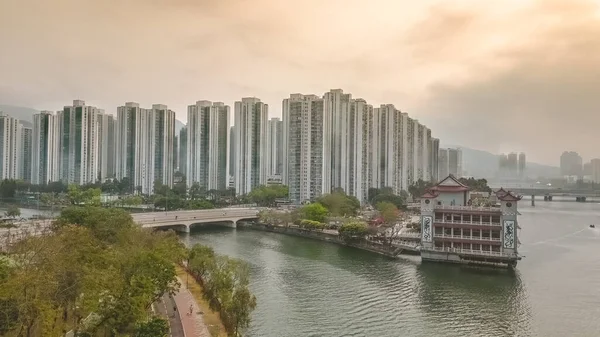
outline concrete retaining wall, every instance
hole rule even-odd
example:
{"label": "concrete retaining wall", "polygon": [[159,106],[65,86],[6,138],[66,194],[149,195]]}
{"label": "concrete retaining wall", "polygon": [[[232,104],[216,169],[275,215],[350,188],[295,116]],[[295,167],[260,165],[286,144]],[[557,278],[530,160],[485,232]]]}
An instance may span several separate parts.
{"label": "concrete retaining wall", "polygon": [[248,229],[279,233],[284,234],[308,238],[319,240],[356,248],[368,251],[393,258],[397,258],[397,254],[394,253],[395,249],[372,243],[363,241],[364,242],[347,242],[343,240],[337,235],[327,233],[318,231],[311,231],[296,227],[286,227],[263,224],[248,223],[243,225],[238,224],[238,229]]}

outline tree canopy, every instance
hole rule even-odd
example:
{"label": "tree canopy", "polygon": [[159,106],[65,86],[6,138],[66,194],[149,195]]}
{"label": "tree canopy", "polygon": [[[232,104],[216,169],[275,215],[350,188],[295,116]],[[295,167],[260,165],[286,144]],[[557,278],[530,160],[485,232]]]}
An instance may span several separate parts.
{"label": "tree canopy", "polygon": [[255,203],[259,206],[268,207],[272,207],[276,206],[276,199],[287,199],[289,194],[288,186],[282,185],[261,185],[254,189],[249,193],[247,197],[251,202]]}
{"label": "tree canopy", "polygon": [[[159,322],[148,323],[148,311],[152,303],[165,293],[172,292],[178,287],[174,264],[185,258],[185,249],[174,233],[146,231],[134,225],[131,217],[123,211],[89,206],[81,207],[73,206],[64,210],[52,231],[45,235],[29,237],[10,247],[7,255],[13,262],[0,276],[0,303],[1,317],[10,317],[11,324],[0,328],[30,336],[59,336],[72,329],[76,333],[87,332],[91,335],[145,335],[143,331],[157,331]],[[91,314],[96,318],[91,323],[84,319]]]}
{"label": "tree canopy", "polygon": [[467,186],[473,191],[486,192],[490,193],[492,190],[488,185],[488,183],[486,179],[477,179],[470,177],[472,178],[460,178],[459,181],[463,184]]}
{"label": "tree canopy", "polygon": [[410,186],[409,185],[408,191],[413,198],[419,198],[424,194],[426,190],[436,185],[432,182],[426,181],[420,179],[419,180],[415,182]]}
{"label": "tree canopy", "polygon": [[321,204],[317,202],[313,203],[304,206],[298,211],[300,220],[310,220],[318,222],[324,222],[327,215],[329,211]]}
{"label": "tree canopy", "polygon": [[397,220],[400,214],[399,210],[398,209],[393,203],[387,202],[381,202],[376,205],[376,207],[380,214],[385,224],[391,225],[392,224]]}
{"label": "tree canopy", "polygon": [[216,254],[212,248],[196,244],[189,251],[188,270],[203,286],[205,296],[212,310],[218,311],[229,336],[241,336],[249,325],[251,312],[256,308],[256,298],[249,292],[249,266],[243,261]]}
{"label": "tree canopy", "polygon": [[409,196],[406,191],[401,191],[400,195],[395,195],[391,187],[385,187],[380,189],[374,188],[369,188],[368,195],[369,201],[371,205],[376,205],[382,202],[388,202],[394,204],[398,209],[402,209],[406,208],[406,202]]}
{"label": "tree canopy", "polygon": [[368,233],[368,227],[366,223],[362,222],[349,222],[342,225],[338,230],[339,236],[346,240],[363,240]]}
{"label": "tree canopy", "polygon": [[352,196],[348,196],[346,193],[341,190],[336,190],[329,194],[326,194],[317,199],[317,202],[324,206],[329,212],[333,216],[355,216],[360,209],[360,203],[358,199]]}

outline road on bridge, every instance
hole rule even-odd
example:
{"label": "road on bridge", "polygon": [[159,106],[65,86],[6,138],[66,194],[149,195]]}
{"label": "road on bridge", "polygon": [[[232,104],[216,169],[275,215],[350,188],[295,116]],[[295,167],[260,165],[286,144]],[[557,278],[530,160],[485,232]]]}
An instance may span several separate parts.
{"label": "road on bridge", "polygon": [[232,218],[240,218],[253,217],[257,216],[260,210],[259,208],[225,208],[221,209],[199,210],[161,212],[141,213],[132,214],[132,218],[136,223],[144,225],[159,224],[183,222],[187,222],[197,220],[201,222],[208,219],[216,221],[222,219],[225,221]]}

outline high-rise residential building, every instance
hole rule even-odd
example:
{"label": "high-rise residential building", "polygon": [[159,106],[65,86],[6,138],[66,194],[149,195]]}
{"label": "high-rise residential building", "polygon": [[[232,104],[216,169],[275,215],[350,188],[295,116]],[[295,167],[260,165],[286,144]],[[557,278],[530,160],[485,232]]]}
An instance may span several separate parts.
{"label": "high-rise residential building", "polygon": [[59,140],[60,132],[59,117],[48,111],[43,111],[33,116],[33,131],[32,138],[31,183],[37,185],[41,185],[60,180],[60,147]]}
{"label": "high-rise residential building", "polygon": [[373,131],[372,125],[374,112],[373,107],[364,100],[364,99],[350,99],[348,110],[346,132],[343,136],[345,144],[345,156],[347,164],[342,166],[342,171],[344,174],[340,187],[349,195],[355,196],[359,201],[364,202],[368,201],[368,191],[371,186],[370,179],[369,163],[372,156],[372,149],[370,145],[371,134]]}
{"label": "high-rise residential building", "polygon": [[523,178],[526,176],[526,166],[527,168],[526,159],[526,154],[524,153],[519,153],[518,162],[518,169],[519,175],[522,179]]}
{"label": "high-rise residential building", "polygon": [[179,135],[179,145],[178,149],[179,153],[178,158],[179,162],[178,164],[179,168],[179,172],[187,176],[187,149],[188,139],[187,130],[187,126],[185,126],[180,130]]}
{"label": "high-rise residential building", "polygon": [[454,149],[449,148],[448,151],[449,174],[453,174],[456,178],[460,178],[462,175],[462,151],[460,148]]}
{"label": "high-rise residential building", "polygon": [[237,195],[243,195],[247,194],[254,188],[260,185],[266,184],[268,171],[268,163],[267,159],[268,147],[268,105],[262,102],[258,98],[250,97],[235,102],[234,132],[235,144],[235,173],[234,182]]}
{"label": "high-rise residential building", "polygon": [[431,157],[430,161],[431,171],[431,181],[436,182],[441,181],[440,177],[439,179],[439,157],[440,143],[439,139],[435,138],[432,138],[430,152]]}
{"label": "high-rise residential building", "polygon": [[447,148],[443,148],[445,149],[439,149],[438,152],[438,175],[437,180],[440,181],[445,178],[449,176],[450,172],[449,171],[449,152]]}
{"label": "high-rise residential building", "polygon": [[[326,142],[325,146],[326,150],[324,154],[325,158],[331,161],[331,175],[327,179],[331,179],[331,188],[342,188],[345,192],[348,188],[348,180],[347,159],[351,152],[348,145],[349,125],[349,109],[352,98],[351,94],[344,94],[342,89],[334,89],[324,94],[323,98],[324,102],[324,138]],[[323,182],[327,185],[327,181]]]}
{"label": "high-rise residential building", "polygon": [[590,163],[591,165],[591,173],[592,181],[595,183],[600,184],[600,159],[592,159]]}
{"label": "high-rise residential building", "polygon": [[61,160],[60,169],[60,178],[64,183],[71,184],[82,184],[93,183],[98,180],[99,164],[98,144],[99,140],[98,114],[101,113],[96,107],[88,106],[81,100],[74,100],[72,106],[65,106],[63,110],[58,114],[60,121],[60,156]]}
{"label": "high-rise residential building", "polygon": [[284,183],[289,187],[289,197],[292,202],[299,203],[315,199],[324,193],[330,191],[331,185],[324,184],[325,178],[331,176],[330,163],[324,155],[324,100],[315,95],[292,94],[289,99],[283,101],[284,144],[285,148],[283,164],[283,175]]}
{"label": "high-rise residential building", "polygon": [[576,152],[570,151],[564,151],[560,158],[560,163],[561,175],[566,176],[582,176],[583,162],[582,157]]}
{"label": "high-rise residential building", "polygon": [[519,168],[518,159],[518,154],[513,152],[508,154],[507,159],[507,164],[508,172],[510,177],[516,177],[518,174],[518,166]]}
{"label": "high-rise residential building", "polygon": [[428,181],[437,179],[439,161],[437,151],[434,155],[432,151],[439,148],[439,140],[432,139],[430,130],[390,104],[385,104],[375,109],[363,99],[353,99],[350,94],[345,94],[340,90],[333,90],[320,97],[313,95],[293,94],[283,101],[283,146],[285,150],[283,157],[283,183],[289,186],[291,202],[298,203],[313,200],[321,195],[338,188],[362,202],[367,202],[369,188],[378,188],[389,187],[398,194],[419,179]]}
{"label": "high-rise residential building", "polygon": [[31,182],[32,166],[32,128],[19,125],[21,129],[20,133],[19,150],[19,167],[20,165],[19,179],[20,179],[26,182]]}
{"label": "high-rise residential building", "polygon": [[438,152],[438,182],[450,175],[452,175],[459,179],[462,175],[462,150],[459,148],[448,148],[444,149],[440,149]]}
{"label": "high-rise residential building", "polygon": [[220,102],[199,101],[194,105],[188,106],[187,141],[187,185],[190,186],[194,183],[199,183],[200,187],[207,191],[212,190],[223,190],[227,189],[228,181],[228,169],[227,165],[228,155],[229,118],[230,112],[230,107]]}
{"label": "high-rise residential building", "polygon": [[175,135],[174,137],[173,144],[174,142],[173,159],[173,171],[175,172],[179,172],[179,139],[178,135]]}
{"label": "high-rise residential building", "polygon": [[18,120],[0,112],[0,179],[18,179],[20,171],[19,158],[20,160],[20,134],[21,128]]}
{"label": "high-rise residential building", "polygon": [[116,165],[115,156],[115,143],[116,135],[115,131],[116,123],[114,116],[109,114],[101,113],[98,114],[99,134],[98,150],[99,156],[99,178],[101,182],[103,182],[110,178],[114,178],[115,176]]}
{"label": "high-rise residential building", "polygon": [[173,165],[175,113],[168,109],[166,105],[156,104],[150,109],[139,108],[139,104],[129,101],[126,105],[118,108],[117,124],[116,177],[120,180],[125,178],[129,179],[132,191],[145,194],[152,194],[154,190],[154,184],[159,183],[171,187],[173,183]]}
{"label": "high-rise residential building", "polygon": [[274,176],[281,176],[283,168],[283,121],[279,118],[271,118],[268,123],[268,136],[269,140],[268,145],[269,145],[268,156],[268,165],[269,169],[268,174],[269,177]]}
{"label": "high-rise residential building", "polygon": [[230,179],[234,178],[235,170],[235,148],[236,144],[235,139],[234,126],[230,126],[230,132],[229,130],[230,135],[229,150],[229,171]]}

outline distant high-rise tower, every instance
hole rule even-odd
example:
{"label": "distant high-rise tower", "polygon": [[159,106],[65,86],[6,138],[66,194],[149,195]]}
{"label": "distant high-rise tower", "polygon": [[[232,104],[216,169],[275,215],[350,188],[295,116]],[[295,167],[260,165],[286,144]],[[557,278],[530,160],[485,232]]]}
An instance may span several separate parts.
{"label": "distant high-rise tower", "polygon": [[116,122],[113,115],[102,113],[98,113],[99,133],[99,142],[98,144],[99,160],[98,159],[100,169],[99,170],[100,181],[103,182],[107,179],[115,177],[115,171],[116,167],[115,158],[115,138],[116,134],[115,132]]}
{"label": "distant high-rise tower", "polygon": [[21,138],[19,142],[20,149],[19,152],[19,167],[20,165],[19,179],[20,179],[26,182],[31,182],[32,164],[32,128],[26,127],[20,125],[21,130],[20,135]]}
{"label": "distant high-rise tower", "polygon": [[526,154],[524,153],[520,153],[518,159],[518,167],[519,175],[522,179],[523,178],[526,176],[526,166],[527,168],[526,161]]}
{"label": "distant high-rise tower", "polygon": [[99,135],[99,129],[98,116],[101,112],[95,107],[85,105],[85,102],[81,100],[74,100],[72,106],[65,106],[62,112],[58,114],[60,121],[60,157],[61,161],[60,170],[60,177],[63,182],[69,184],[81,184],[93,183],[97,181],[99,177],[99,155],[98,151]]}
{"label": "distant high-rise tower", "polygon": [[430,151],[431,159],[430,165],[431,167],[431,174],[432,176],[431,181],[436,181],[434,182],[440,181],[438,177],[439,177],[439,159],[440,143],[439,139],[436,138],[432,138],[432,146]]}
{"label": "distant high-rise tower", "polygon": [[31,183],[35,185],[41,185],[60,180],[60,162],[59,129],[59,117],[48,111],[43,111],[33,116],[32,146],[31,175]]}
{"label": "distant high-rise tower", "polygon": [[448,149],[449,174],[453,174],[456,178],[460,178],[462,175],[462,150],[459,148],[455,149]]}
{"label": "distant high-rise tower", "polygon": [[268,134],[267,130],[268,122],[268,105],[260,101],[260,99],[251,97],[252,98],[244,98],[240,101],[235,102],[234,134],[235,142],[235,187],[237,195],[244,195],[249,193],[253,188],[266,183],[267,179],[268,167],[267,157],[268,149]]}
{"label": "distant high-rise tower", "polygon": [[564,151],[560,158],[560,163],[561,175],[566,176],[581,176],[583,168],[583,161],[581,156],[577,152],[569,151],[570,152]]}
{"label": "distant high-rise tower", "polygon": [[194,105],[188,106],[188,114],[187,171],[187,185],[190,186],[194,183],[199,183],[200,187],[207,191],[212,190],[226,190],[228,183],[228,171],[227,162],[230,108],[221,102],[199,101]]}
{"label": "distant high-rise tower", "polygon": [[154,184],[159,183],[171,187],[173,183],[173,165],[175,113],[168,109],[166,105],[156,104],[150,109],[142,109],[137,103],[129,102],[118,108],[117,124],[116,177],[120,180],[128,178],[131,190],[145,194],[152,194],[154,190]]}
{"label": "distant high-rise tower", "polygon": [[271,118],[268,123],[269,144],[268,159],[268,165],[269,169],[268,176],[282,175],[283,165],[283,122],[278,118]]}
{"label": "distant high-rise tower", "polygon": [[20,146],[20,134],[21,128],[18,120],[0,112],[0,179],[18,179],[20,170],[19,160]]}
{"label": "distant high-rise tower", "polygon": [[187,176],[187,153],[188,139],[187,126],[185,126],[180,130],[179,135],[179,157],[178,155],[179,163],[179,171],[183,174]]}
{"label": "distant high-rise tower", "polygon": [[235,173],[235,148],[236,144],[235,139],[234,126],[232,126],[231,125],[229,133],[230,131],[229,160],[229,173],[230,177],[234,177]]}

